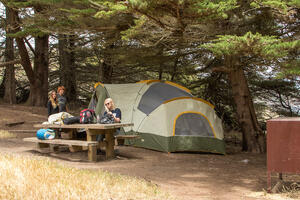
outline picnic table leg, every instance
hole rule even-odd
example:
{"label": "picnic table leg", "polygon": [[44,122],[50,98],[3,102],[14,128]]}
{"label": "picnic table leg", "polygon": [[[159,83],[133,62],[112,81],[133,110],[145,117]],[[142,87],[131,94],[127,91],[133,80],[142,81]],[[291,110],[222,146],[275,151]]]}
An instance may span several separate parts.
{"label": "picnic table leg", "polygon": [[98,161],[97,160],[97,145],[89,145],[88,150],[88,160],[94,162]]}
{"label": "picnic table leg", "polygon": [[39,149],[44,148],[48,148],[49,146],[49,144],[41,143],[37,143],[37,148]]}
{"label": "picnic table leg", "polygon": [[[68,139],[76,139],[76,129],[62,129],[62,133],[63,132],[68,134]],[[81,146],[69,146],[69,151],[71,152],[75,152],[82,151],[83,149],[83,147]]]}
{"label": "picnic table leg", "polygon": [[68,135],[68,138],[71,139],[75,139],[76,137],[76,131],[77,130],[73,129],[66,130],[68,129],[64,130],[64,133],[65,131]]}
{"label": "picnic table leg", "polygon": [[[98,161],[97,160],[97,145],[89,145],[88,148],[88,160],[94,162]],[[96,141],[96,135],[92,135],[88,133],[87,134],[87,141]],[[89,131],[88,129],[87,131]]]}
{"label": "picnic table leg", "polygon": [[[47,147],[50,147],[50,152],[54,152],[58,151],[59,148],[58,145],[52,144],[45,144],[49,146]],[[55,135],[55,139],[58,139],[60,134],[59,129],[54,129]]]}
{"label": "picnic table leg", "polygon": [[50,152],[57,152],[59,148],[59,146],[54,144],[50,144]]}
{"label": "picnic table leg", "polygon": [[115,157],[114,151],[114,147],[115,143],[114,137],[113,135],[116,130],[114,129],[108,129],[106,130],[105,131],[106,148],[106,159],[110,159]]}

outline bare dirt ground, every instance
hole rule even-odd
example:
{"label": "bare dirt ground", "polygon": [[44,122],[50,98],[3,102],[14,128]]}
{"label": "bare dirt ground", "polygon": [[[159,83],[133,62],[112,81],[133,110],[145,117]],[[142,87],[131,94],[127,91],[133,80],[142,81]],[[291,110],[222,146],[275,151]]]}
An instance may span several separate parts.
{"label": "bare dirt ground", "polygon": [[[116,159],[105,161],[101,154],[97,163],[91,163],[87,161],[87,152],[83,151],[74,153],[70,153],[66,148],[60,148],[59,153],[52,153],[46,150],[41,151],[37,150],[35,144],[22,141],[22,138],[35,136],[35,132],[30,132],[23,131],[15,133],[18,137],[9,139],[0,139],[0,152],[11,153],[32,156],[40,156],[47,157],[63,164],[79,168],[92,169],[99,169],[121,174],[132,176],[148,180],[156,184],[164,190],[175,196],[183,200],[238,200],[243,199],[247,200],[264,199],[290,199],[283,196],[267,195],[265,191],[267,186],[266,155],[259,155],[230,150],[227,155],[221,155],[198,153],[173,153],[169,154],[145,149],[126,146],[117,146],[118,152]],[[42,122],[47,120],[46,113],[46,108],[29,107],[20,105],[9,105],[0,103],[0,130],[33,130],[33,124]],[[7,124],[17,122],[25,122],[21,124],[9,127]],[[277,175],[271,180],[275,182]]]}

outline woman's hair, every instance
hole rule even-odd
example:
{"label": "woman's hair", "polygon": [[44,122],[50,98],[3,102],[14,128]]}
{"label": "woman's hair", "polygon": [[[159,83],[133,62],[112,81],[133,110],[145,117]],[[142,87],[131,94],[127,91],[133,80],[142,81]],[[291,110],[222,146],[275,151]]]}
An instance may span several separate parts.
{"label": "woman's hair", "polygon": [[106,112],[110,112],[109,111],[106,105],[105,104],[109,102],[112,104],[112,110],[115,110],[115,106],[113,100],[110,98],[106,98],[104,102],[104,105]]}
{"label": "woman's hair", "polygon": [[52,89],[49,93],[49,99],[51,102],[53,108],[55,109],[57,106],[58,102],[57,98],[53,99],[53,96],[52,98],[53,93],[57,93],[53,90]]}
{"label": "woman's hair", "polygon": [[65,90],[65,87],[63,86],[59,86],[57,90],[57,93],[61,92],[59,91],[61,90]]}

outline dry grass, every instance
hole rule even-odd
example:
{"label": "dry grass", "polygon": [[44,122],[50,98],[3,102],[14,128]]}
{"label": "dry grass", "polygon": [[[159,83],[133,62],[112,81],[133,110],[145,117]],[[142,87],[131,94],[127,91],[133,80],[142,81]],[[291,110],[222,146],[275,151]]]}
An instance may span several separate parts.
{"label": "dry grass", "polygon": [[294,183],[287,184],[289,185],[284,185],[282,191],[284,193],[289,197],[295,199],[300,199],[300,183],[292,182]]}
{"label": "dry grass", "polygon": [[16,138],[16,135],[8,131],[4,130],[0,130],[0,139],[9,138]]}
{"label": "dry grass", "polygon": [[296,200],[300,199],[300,184],[295,182],[292,183],[286,183],[281,186],[280,191],[277,192],[279,193],[266,193],[268,192],[264,190],[263,192],[252,192],[246,196],[253,197],[264,200],[264,199],[269,200]]}
{"label": "dry grass", "polygon": [[299,195],[300,193],[289,193],[291,192],[285,193],[280,193],[270,194],[265,191],[263,192],[253,192],[245,196],[250,197],[257,199],[266,200],[298,200],[300,196]]}
{"label": "dry grass", "polygon": [[36,158],[29,157],[6,154],[0,156],[0,199],[6,199],[4,200],[15,199],[33,200],[42,199],[80,199],[119,200],[162,200],[160,199],[169,200],[174,199],[173,197],[159,190],[157,186],[144,180],[134,178],[110,173],[98,170],[83,170],[64,166],[48,159],[34,157]]}

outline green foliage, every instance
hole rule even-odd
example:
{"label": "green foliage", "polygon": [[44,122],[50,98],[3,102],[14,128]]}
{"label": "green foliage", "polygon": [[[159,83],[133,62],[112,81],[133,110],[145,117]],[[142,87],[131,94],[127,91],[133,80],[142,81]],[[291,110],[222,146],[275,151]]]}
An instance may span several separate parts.
{"label": "green foliage", "polygon": [[122,38],[123,40],[128,41],[129,41],[130,38],[134,38],[138,33],[139,35],[139,29],[143,28],[141,27],[146,23],[146,19],[143,15],[142,17],[138,18],[140,19],[134,20],[135,26],[133,26],[126,30],[121,32]]}
{"label": "green foliage", "polygon": [[293,0],[288,3],[290,6],[294,6],[295,7],[300,8],[300,1],[298,0]]}
{"label": "green foliage", "polygon": [[178,13],[176,17],[184,18],[181,20],[185,20],[184,17],[194,16],[192,17],[197,19],[199,21],[204,21],[214,19],[223,18],[227,18],[228,16],[226,12],[238,7],[236,0],[232,0],[222,1],[221,0],[215,1],[206,0],[202,1],[188,0],[182,1],[175,1],[175,2],[160,0],[128,0],[128,10],[129,12],[141,14],[146,16],[150,19],[157,18],[158,16],[162,17],[166,16],[174,16],[174,13]]}
{"label": "green foliage", "polygon": [[[265,109],[259,111],[259,112],[263,117],[263,115],[269,119],[276,113],[282,116],[295,116],[299,115],[299,107],[296,102],[297,102],[299,98],[299,94],[298,89],[299,85],[294,81],[289,80],[285,78],[274,78],[276,72],[272,70],[272,78],[266,74],[261,74],[254,72],[251,76],[250,74],[248,78],[250,85],[250,87],[253,97],[254,95],[257,101],[263,104],[266,102]],[[265,115],[272,114],[269,116]]]}
{"label": "green foliage", "polygon": [[95,15],[95,17],[100,18],[106,18],[106,19],[115,15],[119,13],[127,10],[127,8],[124,2],[113,2],[105,0],[96,0],[98,1],[93,1],[93,5],[98,7],[98,11]]}
{"label": "green foliage", "polygon": [[47,6],[57,4],[55,3],[59,3],[63,0],[33,0],[23,1],[13,0],[9,0],[8,3],[9,6],[11,7],[24,8],[31,7],[37,5]]}
{"label": "green foliage", "polygon": [[286,14],[291,6],[294,7],[300,7],[300,1],[298,0],[255,0],[250,3],[251,6],[257,8],[266,7],[274,9],[281,12],[281,13]]}
{"label": "green foliage", "polygon": [[288,7],[286,1],[276,0],[263,0],[265,1],[261,1],[262,5],[266,6],[267,7],[275,8],[284,12],[285,14],[287,11]]}
{"label": "green foliage", "polygon": [[[186,24],[187,23],[196,23],[210,21],[208,20],[226,19],[228,16],[227,12],[233,9],[238,7],[236,0],[218,1],[213,1],[207,0],[199,2],[194,0],[179,1],[171,2],[173,1],[157,0],[134,0],[114,2],[102,0],[99,0],[92,3],[97,6],[99,10],[95,16],[99,18],[106,18],[114,16],[118,14],[124,13],[131,14],[138,18],[142,16],[146,17],[150,21],[156,23],[161,26],[171,27],[173,26],[175,27],[179,25],[178,22]],[[137,23],[137,27],[141,24]],[[143,19],[144,23],[146,21]]]}
{"label": "green foliage", "polygon": [[128,41],[132,39],[138,40],[146,45],[156,45],[159,43],[163,43],[165,38],[169,41],[181,40],[178,36],[183,31],[185,27],[193,29],[196,27],[204,31],[202,28],[207,23],[216,23],[219,19],[223,20],[228,18],[228,12],[238,7],[236,0],[219,1],[208,1],[210,0],[200,1],[191,0],[181,1],[149,0],[141,0],[115,1],[95,0],[92,4],[98,8],[98,12],[94,16],[102,20],[115,20],[117,15],[122,17],[124,14],[133,16],[136,20],[125,30],[121,32],[122,38],[123,40]]}
{"label": "green foliage", "polygon": [[85,9],[81,10],[83,9],[77,9],[73,8],[69,9],[62,8],[59,10],[63,11],[68,12],[68,13],[80,16],[81,15],[90,15],[95,14],[96,11],[95,10],[91,8]]}
{"label": "green foliage", "polygon": [[[141,10],[145,10],[151,6],[151,1],[143,0],[130,0],[128,1],[131,6]],[[158,0],[157,2],[159,2]]]}
{"label": "green foliage", "polygon": [[[76,22],[80,22],[80,20],[84,17],[86,17],[94,15],[96,12],[97,11],[91,8],[83,9],[70,8],[72,9],[61,8],[60,11],[65,12],[66,12],[69,20],[67,21],[71,21],[73,22],[69,24],[75,24],[79,25],[80,24]],[[64,21],[65,23],[65,19],[61,19]],[[60,23],[59,21],[58,23]]]}
{"label": "green foliage", "polygon": [[284,77],[292,78],[292,79],[299,76],[300,74],[300,59],[299,56],[297,60],[297,58],[294,60],[288,60],[285,62],[281,64],[281,71],[277,76],[277,78],[286,78]]}
{"label": "green foliage", "polygon": [[274,36],[263,36],[259,33],[253,34],[249,32],[242,36],[228,35],[220,36],[215,40],[212,43],[204,44],[200,46],[210,50],[212,52],[217,56],[258,56],[267,59],[281,58],[287,56],[290,50],[297,48],[299,48],[299,40],[289,42],[285,42],[283,39],[278,39]]}
{"label": "green foliage", "polygon": [[31,1],[21,2],[8,1],[7,5],[10,7],[22,8],[26,7],[24,8],[31,6],[32,4],[32,2]]}
{"label": "green foliage", "polygon": [[27,27],[25,28],[21,31],[18,32],[14,34],[8,34],[9,37],[19,38],[26,37],[29,35],[37,37],[42,37],[46,35],[47,33],[41,31],[39,28],[35,27]]}
{"label": "green foliage", "polygon": [[21,8],[32,7],[37,5],[44,6],[50,6],[68,4],[86,5],[87,5],[90,3],[89,0],[29,0],[25,1],[13,0],[8,0],[8,5],[14,7]]}
{"label": "green foliage", "polygon": [[255,1],[254,1],[250,3],[250,6],[254,8],[260,8],[259,4]]}
{"label": "green foliage", "polygon": [[[41,32],[51,33],[56,32],[73,32],[82,28],[82,29],[90,27],[92,23],[95,27],[97,26],[96,19],[93,20],[93,16],[96,12],[96,10],[90,6],[91,4],[89,0],[34,0],[26,1],[10,0],[8,6],[16,8],[21,8],[17,11],[19,11],[21,18],[22,25],[21,25],[23,33],[18,33],[17,36],[20,37],[20,36],[33,35],[34,36],[38,34],[35,28],[39,28]],[[32,33],[29,31],[32,30]]]}
{"label": "green foliage", "polygon": [[206,1],[197,2],[193,5],[190,6],[192,10],[193,10],[201,16],[206,16],[210,18],[218,18],[220,17],[225,19],[229,16],[226,13],[226,12],[238,7],[237,4],[236,0],[220,1],[216,1],[204,0]]}
{"label": "green foliage", "polygon": [[36,4],[45,5],[51,5],[62,2],[62,0],[32,0],[27,2],[31,2],[33,6],[34,5]]}

